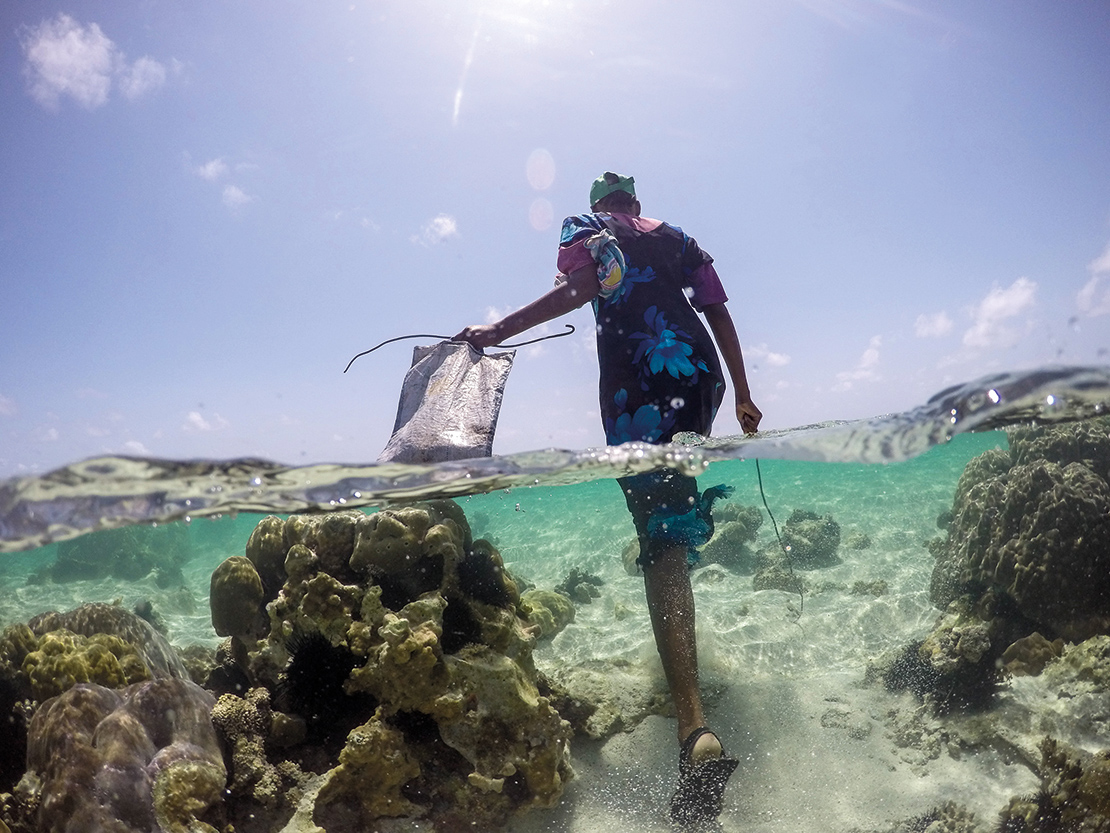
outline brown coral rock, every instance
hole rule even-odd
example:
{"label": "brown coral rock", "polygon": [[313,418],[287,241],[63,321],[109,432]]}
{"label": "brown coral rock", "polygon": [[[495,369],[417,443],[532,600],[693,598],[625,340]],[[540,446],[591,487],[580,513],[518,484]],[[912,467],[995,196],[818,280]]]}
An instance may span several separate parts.
{"label": "brown coral rock", "polygon": [[284,541],[284,523],[280,518],[270,515],[258,523],[247,541],[245,554],[254,566],[264,587],[266,598],[274,598],[285,580],[285,556],[287,548]]}
{"label": "brown coral rock", "polygon": [[39,640],[37,648],[25,657],[21,669],[30,682],[33,695],[39,702],[60,694],[78,683],[95,683],[110,688],[118,688],[148,679],[152,676],[134,646],[113,635],[99,634],[87,637],[62,629],[45,634]]}
{"label": "brown coral rock", "polygon": [[[318,824],[369,825],[375,817],[426,816],[441,827],[461,818],[492,830],[515,812],[556,802],[569,776],[569,726],[539,691],[532,653],[535,642],[516,586],[492,543],[474,540],[462,509],[451,500],[391,508],[365,516],[349,512],[285,521],[283,532],[285,583],[266,607],[271,629],[240,664],[252,684],[274,690],[280,704],[311,723],[302,753],[330,766],[318,795],[306,790],[299,813],[310,812]],[[351,664],[330,668],[326,694],[345,718],[312,724],[311,719],[326,686],[301,685],[298,667],[306,644],[340,652]],[[264,812],[265,794],[253,796],[257,779],[246,759],[232,771],[247,773],[239,790],[242,800]],[[251,760],[260,761],[258,733],[236,743]],[[247,707],[238,698],[224,697],[217,718],[219,724],[225,706],[237,715]],[[273,545],[277,538],[272,529],[258,535]],[[345,734],[347,740],[337,761],[333,756]],[[272,719],[267,743],[274,743]]]}
{"label": "brown coral rock", "polygon": [[205,813],[220,801],[226,773],[209,714],[213,704],[212,696],[189,680],[161,679],[131,686],[118,692],[93,684],[80,684],[43,704],[36,712],[29,728],[27,764],[29,772],[42,784],[37,819],[39,831],[93,830],[120,831],[161,829],[167,833],[198,833],[215,829],[202,821]]}
{"label": "brown coral rock", "polygon": [[1010,453],[1014,465],[1026,464],[1037,460],[1050,461],[1062,466],[1079,462],[1104,480],[1110,481],[1110,418],[1101,418],[1063,425],[1051,425],[1013,428],[1009,431]]}
{"label": "brown coral rock", "polygon": [[281,780],[276,768],[268,762],[265,753],[265,741],[272,722],[269,692],[263,688],[254,688],[243,698],[230,694],[221,696],[212,710],[212,723],[230,752],[231,779],[227,789],[234,795],[247,795],[266,807],[274,807],[280,800]]}
{"label": "brown coral rock", "polygon": [[50,631],[65,629],[79,635],[89,637],[99,634],[105,634],[115,636],[135,647],[153,677],[187,677],[188,673],[184,664],[166,638],[140,617],[120,606],[97,603],[89,603],[64,613],[53,611],[41,614],[31,619],[27,625],[36,635],[41,636]]}
{"label": "brown coral rock", "polygon": [[1016,604],[1021,614],[1069,638],[1080,639],[1102,630],[1110,618],[1110,486],[1083,466],[1075,463],[1062,467],[1054,463],[1042,461],[1021,465],[971,491],[967,506],[955,515],[950,540],[955,542],[964,582],[1000,587]]}
{"label": "brown coral rock", "polygon": [[263,622],[261,611],[265,596],[262,581],[253,563],[245,556],[231,556],[219,565],[212,575],[210,585],[210,604],[213,628],[219,636],[234,636],[243,639],[254,639],[261,635]]}
{"label": "brown coral rock", "polygon": [[404,736],[401,732],[386,725],[376,716],[350,732],[345,746],[340,754],[339,765],[328,773],[319,797],[321,803],[328,804],[341,797],[352,799],[358,803],[368,818],[415,816],[423,814],[424,810],[411,802],[401,794],[401,789],[406,783],[420,775],[420,767],[408,750]]}
{"label": "brown coral rock", "polygon": [[1040,674],[1048,663],[1062,655],[1064,644],[1062,638],[1050,642],[1037,631],[1029,636],[1019,639],[1006,648],[1001,657],[1002,667],[1013,676],[1035,676]]}

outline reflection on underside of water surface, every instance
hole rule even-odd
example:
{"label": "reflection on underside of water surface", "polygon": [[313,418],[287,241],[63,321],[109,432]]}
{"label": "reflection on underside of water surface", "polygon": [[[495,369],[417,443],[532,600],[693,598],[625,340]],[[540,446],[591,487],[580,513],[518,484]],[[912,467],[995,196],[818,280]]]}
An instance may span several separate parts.
{"label": "reflection on underside of water surface", "polygon": [[687,443],[655,446],[638,443],[580,451],[551,450],[427,465],[320,465],[291,468],[260,460],[174,461],[133,458],[96,458],[37,477],[19,478],[0,483],[0,552],[15,551],[71,537],[93,529],[194,518],[236,512],[302,512],[373,506],[389,502],[464,496],[514,487],[562,485],[616,477],[667,467],[697,476],[713,461],[736,459],[782,459],[829,462],[887,463],[908,460],[961,434],[1033,422],[1066,422],[1105,414],[1110,406],[1110,367],[1065,367],[991,376],[945,390],[912,411],[855,422],[825,424],[716,440],[688,436]]}

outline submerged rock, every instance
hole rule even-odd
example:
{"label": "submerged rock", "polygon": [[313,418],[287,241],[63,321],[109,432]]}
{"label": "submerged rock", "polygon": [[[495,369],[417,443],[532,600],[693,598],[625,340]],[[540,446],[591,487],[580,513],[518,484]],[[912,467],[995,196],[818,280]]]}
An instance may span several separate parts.
{"label": "submerged rock", "polygon": [[87,637],[62,629],[45,633],[37,642],[35,649],[29,652],[23,661],[21,670],[30,682],[32,694],[40,702],[63,693],[78,683],[94,683],[115,689],[151,678],[151,673],[140,657],[137,647],[115,636],[106,634],[97,634]]}
{"label": "submerged rock", "polygon": [[38,807],[36,822],[41,831],[95,830],[188,832],[216,831],[206,820],[209,810],[219,807],[227,775],[210,717],[214,698],[190,680],[159,679],[116,690],[93,684],[79,684],[45,703],[36,711],[29,728],[26,782],[33,785]]}
{"label": "submerged rock", "polygon": [[530,624],[538,630],[538,639],[552,639],[575,619],[576,612],[573,604],[567,596],[561,593],[539,589],[525,591],[521,599],[520,609]]}
{"label": "submerged rock", "polygon": [[[189,678],[184,664],[162,634],[132,612],[116,605],[90,604],[65,613],[49,612],[33,618],[28,625],[9,626],[0,636],[0,688],[3,692],[4,751],[25,750],[25,771],[16,791],[18,814],[31,820],[35,830],[200,831],[210,829],[196,820],[220,800],[225,774],[208,716],[213,698]],[[12,768],[2,754],[6,773]]]}
{"label": "submerged rock", "polygon": [[181,568],[192,556],[186,527],[180,523],[161,526],[137,526],[97,531],[58,544],[58,553],[55,562],[39,571],[30,578],[33,583],[50,582],[62,583],[111,577],[122,581],[140,581],[153,573],[158,586],[165,588],[184,584]]}
{"label": "submerged rock", "polygon": [[1016,612],[1053,638],[1058,637],[1079,641],[1110,630],[1110,482],[1110,419],[1098,419],[1070,425],[1012,430],[1010,451],[993,450],[969,462],[959,480],[947,536],[930,545],[937,559],[930,587],[930,599],[941,608],[960,595],[998,591],[1012,601]]}
{"label": "submerged rock", "polygon": [[[540,690],[532,656],[537,630],[553,633],[565,624],[566,612],[534,595],[522,597],[492,543],[474,539],[461,508],[452,501],[435,501],[365,514],[354,512],[263,519],[250,538],[245,559],[259,576],[268,623],[263,639],[239,639],[244,649],[225,652],[224,677],[242,673],[250,690],[223,695],[215,717],[232,751],[229,815],[241,825],[280,825],[295,812],[328,829],[371,826],[376,818],[426,818],[448,828],[458,819],[487,830],[501,826],[514,812],[554,805],[571,775],[568,744],[572,729]],[[283,770],[273,751],[279,746],[298,759],[313,760],[322,777],[314,789],[300,789],[303,773]]]}
{"label": "submerged rock", "polygon": [[556,592],[560,593],[577,603],[584,604],[590,604],[596,598],[600,597],[599,587],[603,586],[603,580],[597,576],[577,568],[572,568],[566,579],[554,588]]}
{"label": "submerged rock", "polygon": [[1007,833],[1049,833],[1053,831],[1081,831],[1085,833],[1105,833],[1110,830],[1110,749],[1093,754],[1076,749],[1047,736],[1041,744],[1040,789],[1034,796],[1015,796],[1000,814],[998,830]]}
{"label": "submerged rock", "polygon": [[266,622],[262,605],[265,599],[263,583],[252,561],[244,556],[232,556],[220,564],[210,578],[210,606],[213,628],[218,635],[224,637],[230,636],[246,639],[256,639],[264,634]]}
{"label": "submerged rock", "polygon": [[1006,648],[1001,657],[1002,668],[1013,676],[1035,676],[1041,673],[1048,663],[1060,657],[1065,649],[1063,639],[1057,639],[1051,642],[1037,631],[1029,636],[1019,639]]}
{"label": "submerged rock", "polygon": [[1010,643],[1012,633],[1005,619],[991,616],[989,612],[974,606],[970,598],[964,598],[950,606],[949,610],[937,620],[931,632],[919,641],[912,642],[872,663],[864,679],[869,682],[880,681],[890,691],[909,690],[924,702],[935,715],[980,710],[990,705],[1003,678],[1000,668],[1000,658],[1003,648]]}
{"label": "submerged rock", "polygon": [[51,611],[32,618],[27,626],[39,637],[51,631],[65,630],[84,637],[103,635],[115,636],[134,647],[154,678],[167,677],[187,677],[188,673],[183,662],[167,639],[148,622],[121,606],[96,603],[89,603],[64,613]]}
{"label": "submerged rock", "polygon": [[840,526],[829,514],[822,516],[809,510],[795,509],[783,525],[782,538],[783,545],[789,550],[792,565],[797,568],[810,569],[832,566],[840,562],[838,551],[840,544]]}
{"label": "submerged rock", "polygon": [[271,732],[274,718],[270,705],[270,694],[265,688],[255,688],[242,697],[224,693],[215,704],[211,713],[212,722],[230,759],[232,776],[227,788],[228,794],[235,797],[248,797],[268,808],[278,807],[283,790],[287,787],[278,770],[267,758],[265,744]]}
{"label": "submerged rock", "polygon": [[700,551],[700,564],[716,563],[742,574],[751,574],[756,570],[757,556],[750,545],[756,541],[759,529],[763,522],[763,515],[757,507],[730,503],[718,505],[714,513],[715,527],[713,536]]}

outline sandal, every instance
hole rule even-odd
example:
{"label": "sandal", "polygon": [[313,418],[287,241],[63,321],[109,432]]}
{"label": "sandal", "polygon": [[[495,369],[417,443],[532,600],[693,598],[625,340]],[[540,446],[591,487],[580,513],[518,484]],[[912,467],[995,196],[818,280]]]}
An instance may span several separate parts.
{"label": "sandal", "polygon": [[720,757],[695,764],[692,760],[693,750],[697,741],[704,735],[713,733],[704,726],[693,731],[682,744],[680,752],[678,785],[671,802],[671,819],[678,824],[689,825],[716,819],[722,811],[723,795],[728,780],[739,763],[737,759],[727,756],[723,749]]}

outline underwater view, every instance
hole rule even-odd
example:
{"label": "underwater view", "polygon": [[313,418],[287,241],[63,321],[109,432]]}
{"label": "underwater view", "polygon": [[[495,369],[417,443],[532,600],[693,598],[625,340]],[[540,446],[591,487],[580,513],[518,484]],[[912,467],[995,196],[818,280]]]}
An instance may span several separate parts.
{"label": "underwater view", "polygon": [[702,686],[709,722],[739,763],[716,828],[727,831],[1110,831],[1110,367],[999,375],[944,392],[913,412],[862,422],[673,446],[557,451],[427,466],[283,469],[258,461],[191,463],[114,458],[1,484],[0,707],[0,830],[238,831],[487,830],[536,831],[666,830],[677,757],[673,714],[635,562],[635,535],[615,476],[667,465],[736,490],[713,509],[717,528],[693,569]]}

